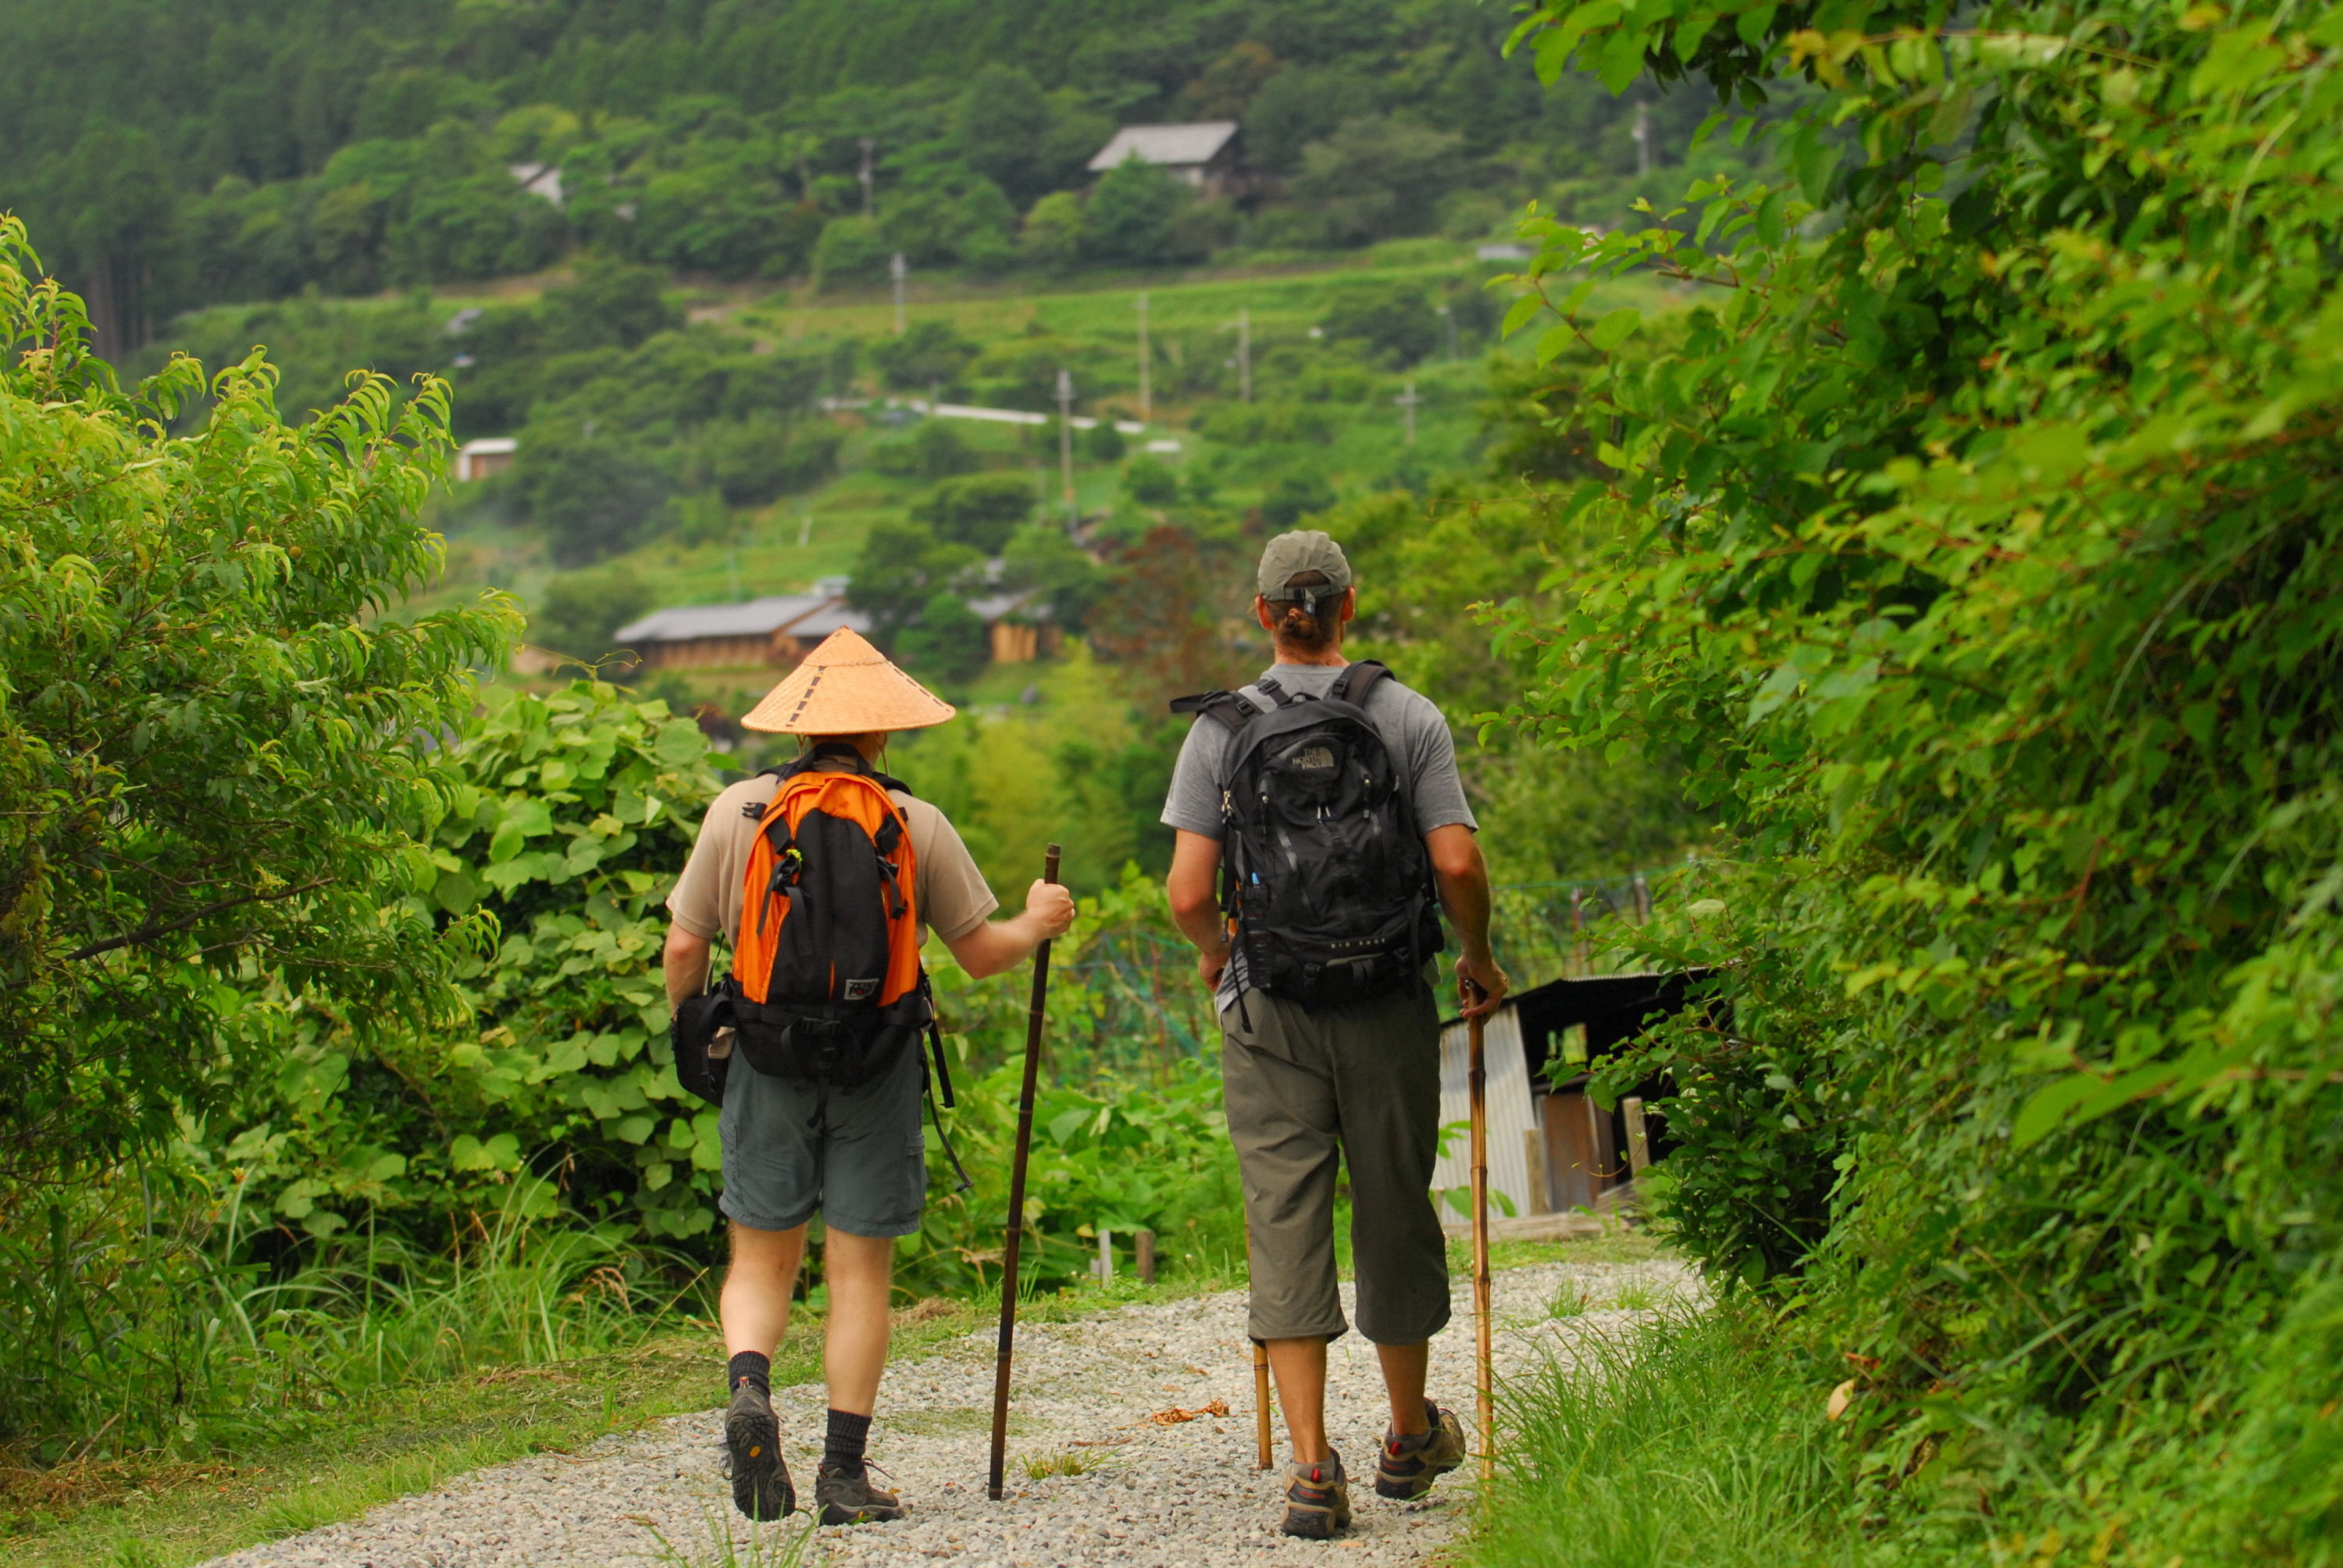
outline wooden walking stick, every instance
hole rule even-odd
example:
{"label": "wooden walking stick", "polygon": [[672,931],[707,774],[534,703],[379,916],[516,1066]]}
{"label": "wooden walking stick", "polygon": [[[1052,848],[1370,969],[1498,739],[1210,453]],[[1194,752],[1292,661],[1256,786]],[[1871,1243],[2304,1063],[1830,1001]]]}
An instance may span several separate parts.
{"label": "wooden walking stick", "polygon": [[[1044,939],[1036,950],[1005,1237],[988,1491],[988,1497],[998,1501],[1002,1496],[1008,1402],[1011,1385],[1023,1206],[1046,1005],[1051,942]],[[1044,881],[1058,881],[1061,850],[1054,842],[1047,847]]]}
{"label": "wooden walking stick", "polygon": [[[1476,1344],[1476,1401],[1482,1443],[1479,1472],[1484,1487],[1493,1479],[1493,1435],[1492,1292],[1489,1245],[1487,1138],[1483,1019],[1477,1016],[1468,1019],[1468,1078],[1471,1152],[1471,1191],[1473,1234],[1473,1271]],[[1466,1006],[1473,1005],[1483,994],[1476,984],[1466,980],[1461,988]]]}
{"label": "wooden walking stick", "polygon": [[[1249,1339],[1252,1350],[1255,1395],[1258,1459],[1257,1469],[1267,1471],[1273,1465],[1272,1428],[1270,1409],[1271,1387],[1270,1367],[1265,1342]],[[1250,1272],[1250,1234],[1248,1223],[1244,1231]]]}

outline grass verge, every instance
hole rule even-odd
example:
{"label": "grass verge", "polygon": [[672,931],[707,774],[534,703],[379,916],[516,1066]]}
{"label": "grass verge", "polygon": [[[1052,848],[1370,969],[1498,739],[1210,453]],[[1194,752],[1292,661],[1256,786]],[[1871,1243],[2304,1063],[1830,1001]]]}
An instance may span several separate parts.
{"label": "grass verge", "polygon": [[1828,1377],[1773,1332],[1764,1315],[1725,1303],[1705,1312],[1674,1312],[1624,1334],[1586,1336],[1572,1363],[1554,1362],[1505,1390],[1500,1422],[1510,1427],[1493,1504],[1463,1558],[1476,1568],[1566,1563],[1573,1568],[1749,1568],[1851,1564],[1859,1560],[1860,1537],[1846,1532],[1841,1512],[1849,1492],[1822,1411]]}
{"label": "grass verge", "polygon": [[[282,1440],[196,1462],[131,1459],[87,1462],[44,1471],[0,1472],[0,1556],[14,1568],[171,1568],[357,1515],[381,1503],[436,1486],[458,1474],[535,1453],[578,1451],[602,1437],[721,1403],[721,1353],[712,1326],[668,1332],[628,1350],[543,1364],[498,1368],[396,1388],[304,1420]],[[1148,1286],[1125,1274],[1108,1283],[1035,1295],[1021,1306],[1021,1322],[1068,1322],[1125,1306],[1178,1300],[1243,1285],[1242,1278],[1197,1273]],[[996,1320],[996,1298],[924,1302],[897,1313],[892,1360],[914,1361]],[[1492,1265],[1504,1269],[1544,1262],[1624,1262],[1665,1255],[1659,1242],[1637,1231],[1568,1241],[1499,1243]],[[820,1378],[822,1316],[799,1307],[773,1373],[778,1385]],[[771,1547],[742,1546],[741,1563]],[[1469,1265],[1452,1249],[1459,1278]]]}

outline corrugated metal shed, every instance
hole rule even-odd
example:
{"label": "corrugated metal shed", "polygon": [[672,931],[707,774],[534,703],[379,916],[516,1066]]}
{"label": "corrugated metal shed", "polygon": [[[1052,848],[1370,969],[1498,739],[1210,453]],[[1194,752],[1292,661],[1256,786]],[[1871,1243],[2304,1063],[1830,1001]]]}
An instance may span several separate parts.
{"label": "corrugated metal shed", "polygon": [[[1538,1128],[1517,1009],[1508,1004],[1493,1016],[1484,1028],[1484,1061],[1489,1126],[1489,1177],[1492,1192],[1502,1192],[1512,1201],[1516,1216],[1545,1211],[1543,1193],[1533,1202],[1525,1136]],[[1435,1168],[1434,1191],[1471,1186],[1468,1028],[1461,1019],[1446,1023],[1442,1031],[1441,1125],[1457,1126]],[[1470,1218],[1469,1210],[1457,1210],[1443,1201],[1440,1206],[1443,1221]],[[1493,1217],[1504,1211],[1492,1201]]]}
{"label": "corrugated metal shed", "polygon": [[1177,167],[1202,166],[1218,156],[1240,128],[1233,119],[1194,123],[1123,126],[1087,166],[1092,172],[1101,173],[1120,166],[1133,156],[1148,164]]}

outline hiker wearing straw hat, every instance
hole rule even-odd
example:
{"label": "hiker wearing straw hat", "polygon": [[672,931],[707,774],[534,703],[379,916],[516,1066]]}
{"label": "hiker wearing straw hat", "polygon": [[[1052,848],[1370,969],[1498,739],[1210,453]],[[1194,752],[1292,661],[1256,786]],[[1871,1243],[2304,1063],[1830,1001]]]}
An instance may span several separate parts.
{"label": "hiker wearing straw hat", "polygon": [[1339,1162],[1349,1167],[1358,1327],[1377,1350],[1393,1414],[1380,1442],[1374,1490],[1387,1499],[1418,1498],[1465,1456],[1462,1423],[1425,1397],[1430,1340],[1450,1318],[1444,1236],[1429,1193],[1437,1150],[1441,1059],[1430,963],[1443,943],[1435,909],[1444,910],[1461,942],[1455,970],[1474,1017],[1494,1010],[1508,985],[1489,948],[1490,886],[1443,716],[1376,662],[1350,663],[1341,647],[1357,604],[1350,565],[1337,542],[1308,529],[1271,539],[1259,562],[1254,613],[1274,641],[1276,662],[1251,687],[1174,702],[1197,717],[1177,762],[1162,820],[1177,831],[1167,894],[1220,1006],[1225,1106],[1242,1174],[1251,1279],[1250,1334],[1266,1347],[1293,1447],[1282,1532],[1322,1540],[1350,1523],[1348,1479],[1324,1430],[1327,1343],[1347,1331],[1338,1294],[1332,1220]]}
{"label": "hiker wearing straw hat", "polygon": [[[833,633],[740,721],[747,729],[800,737],[798,761],[727,788],[709,808],[691,856],[670,898],[664,982],[675,1015],[678,1074],[689,1087],[720,1103],[723,1194],[732,1253],[719,1303],[729,1357],[726,1442],[736,1505],[752,1519],[779,1519],[796,1506],[769,1395],[770,1360],[782,1338],[809,1221],[819,1211],[826,1228],[828,1431],[814,1487],[819,1523],[832,1524],[900,1518],[903,1503],[870,1483],[863,1457],[888,1346],[894,1239],[919,1231],[927,1183],[921,1111],[930,1056],[944,1069],[917,954],[931,929],[971,977],[1005,971],[1071,926],[1075,906],[1063,888],[1036,881],[1020,915],[991,920],[998,903],[948,819],[876,769],[890,732],[940,725],[956,713],[850,628]],[[712,944],[720,934],[734,952],[730,974],[713,994],[707,988]]]}

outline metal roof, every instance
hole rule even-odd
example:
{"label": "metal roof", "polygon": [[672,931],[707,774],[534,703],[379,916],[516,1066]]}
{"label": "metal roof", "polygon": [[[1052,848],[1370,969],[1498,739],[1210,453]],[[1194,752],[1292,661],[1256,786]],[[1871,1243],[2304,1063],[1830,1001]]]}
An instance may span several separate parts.
{"label": "metal roof", "polygon": [[970,611],[989,625],[1014,614],[1021,614],[1035,620],[1051,618],[1052,608],[1047,600],[1041,598],[1038,589],[1027,589],[1017,593],[999,593],[970,598],[966,601]]}
{"label": "metal roof", "polygon": [[831,598],[824,601],[822,608],[788,627],[791,634],[802,640],[827,637],[831,633],[842,628],[867,635],[873,626],[869,616],[848,606],[842,599]]}
{"label": "metal roof", "polygon": [[[737,604],[678,608],[659,610],[618,628],[613,638],[618,643],[688,641],[704,638],[766,636],[786,628],[804,633],[801,624],[840,601],[823,595],[788,595],[765,597]],[[824,623],[820,634],[835,628],[835,624]]]}
{"label": "metal roof", "polygon": [[1239,123],[1231,119],[1196,123],[1123,126],[1087,166],[1092,172],[1103,172],[1117,166],[1134,156],[1147,164],[1171,166],[1200,166],[1210,162],[1239,131]]}

